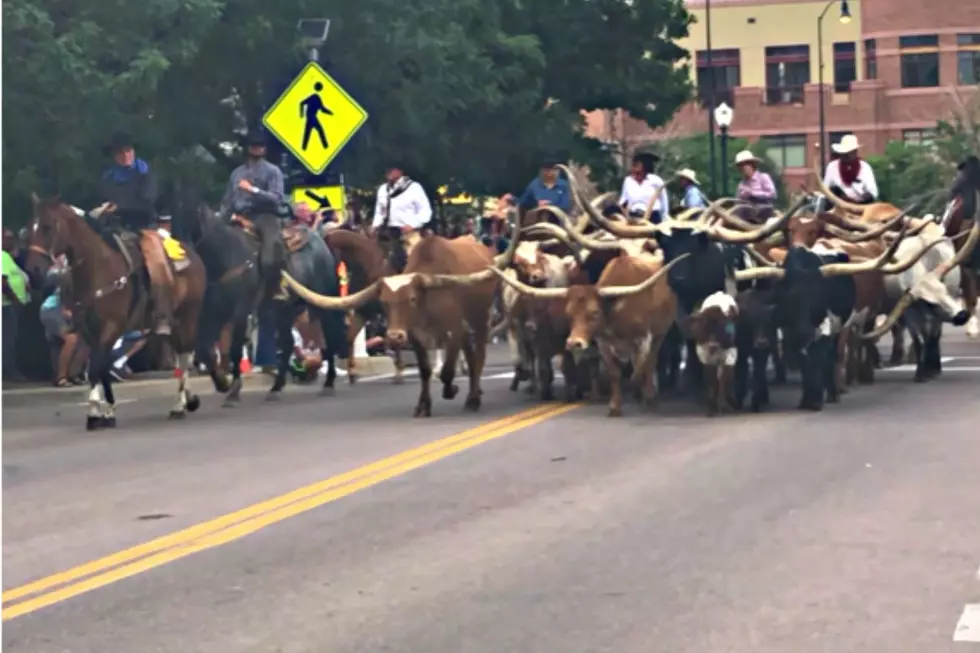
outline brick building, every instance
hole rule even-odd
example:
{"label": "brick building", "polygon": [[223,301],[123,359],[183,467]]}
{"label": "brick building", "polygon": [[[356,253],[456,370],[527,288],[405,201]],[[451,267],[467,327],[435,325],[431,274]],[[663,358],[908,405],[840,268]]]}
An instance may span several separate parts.
{"label": "brick building", "polygon": [[619,112],[599,111],[587,115],[589,134],[628,150],[655,139],[708,131],[707,107],[725,101],[735,109],[731,135],[765,143],[768,156],[781,167],[788,184],[800,184],[819,155],[818,18],[822,12],[825,120],[829,142],[836,142],[843,133],[856,133],[866,152],[882,152],[889,141],[928,142],[938,119],[948,116],[957,97],[970,98],[980,81],[980,0],[856,0],[846,3],[848,16],[842,20],[840,0],[711,0],[711,59],[709,68],[704,0],[687,0],[688,9],[697,19],[683,45],[691,54],[692,81],[697,88],[698,100],[682,108],[671,123],[657,132]]}

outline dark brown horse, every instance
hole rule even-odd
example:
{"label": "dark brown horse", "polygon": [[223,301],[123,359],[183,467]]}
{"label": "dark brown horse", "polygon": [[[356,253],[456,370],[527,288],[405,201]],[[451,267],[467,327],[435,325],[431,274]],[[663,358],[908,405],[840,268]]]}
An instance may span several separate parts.
{"label": "dark brown horse", "polygon": [[[951,200],[943,217],[943,225],[948,236],[953,237],[969,232],[973,225],[974,220],[980,219],[980,159],[976,156],[971,156],[961,163],[950,192]],[[973,253],[961,266],[961,288],[966,309],[971,315],[966,327],[967,336],[973,338],[980,336],[980,315],[978,315],[978,284],[980,284],[980,248],[976,248]],[[957,251],[963,248],[967,241],[964,237],[955,242]]]}
{"label": "dark brown horse", "polygon": [[[90,349],[89,370],[90,391],[87,424],[89,430],[116,425],[114,396],[111,375],[111,347],[124,333],[135,330],[150,332],[151,320],[146,265],[142,258],[138,244],[121,232],[112,231],[85,217],[84,212],[63,202],[58,197],[42,200],[33,195],[34,215],[29,226],[29,253],[26,264],[28,273],[36,278],[45,274],[56,256],[65,253],[69,261],[72,288],[71,309],[80,334]],[[171,276],[170,290],[174,308],[174,324],[169,339],[176,356],[177,400],[170,412],[170,418],[182,418],[199,407],[199,398],[186,389],[186,376],[190,355],[195,346],[198,321],[206,286],[206,273],[200,258],[186,247],[182,261],[170,264]]]}

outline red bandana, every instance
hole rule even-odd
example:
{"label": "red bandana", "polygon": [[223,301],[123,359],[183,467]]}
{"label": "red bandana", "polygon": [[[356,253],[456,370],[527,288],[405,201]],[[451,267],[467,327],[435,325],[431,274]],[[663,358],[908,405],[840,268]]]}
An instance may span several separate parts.
{"label": "red bandana", "polygon": [[861,159],[857,158],[852,159],[854,160],[846,161],[840,158],[839,162],[839,170],[842,183],[846,186],[852,186],[859,176],[861,164]]}

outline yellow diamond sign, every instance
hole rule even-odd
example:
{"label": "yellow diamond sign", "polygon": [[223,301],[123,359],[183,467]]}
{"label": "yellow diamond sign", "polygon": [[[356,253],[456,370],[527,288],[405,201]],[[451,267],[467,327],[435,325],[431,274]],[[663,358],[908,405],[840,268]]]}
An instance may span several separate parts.
{"label": "yellow diamond sign", "polygon": [[289,87],[263,117],[263,125],[313,174],[321,174],[367,119],[369,115],[352,97],[315,62],[309,62]]}

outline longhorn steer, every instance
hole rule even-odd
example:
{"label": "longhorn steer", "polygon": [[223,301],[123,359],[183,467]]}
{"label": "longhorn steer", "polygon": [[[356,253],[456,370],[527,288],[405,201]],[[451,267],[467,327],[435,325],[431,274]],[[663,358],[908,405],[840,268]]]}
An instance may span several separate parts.
{"label": "longhorn steer", "polygon": [[707,397],[707,415],[713,416],[723,411],[726,404],[734,408],[734,399],[732,395],[733,373],[738,354],[736,347],[736,330],[738,318],[738,306],[734,297],[724,292],[717,292],[706,298],[697,312],[689,318],[689,328],[695,339],[697,355],[704,368],[705,389]]}
{"label": "longhorn steer", "polygon": [[840,398],[836,379],[837,359],[837,343],[842,326],[850,317],[854,309],[856,291],[852,274],[878,268],[886,264],[900,240],[877,259],[860,263],[851,263],[843,252],[814,246],[819,222],[817,218],[798,218],[788,223],[788,249],[774,248],[771,252],[773,259],[782,263],[781,267],[762,267],[736,272],[736,281],[747,281],[769,277],[776,279],[774,320],[782,332],[786,348],[799,352],[803,389],[799,409],[821,411],[825,400],[834,403]]}
{"label": "longhorn steer", "polygon": [[444,398],[453,399],[459,388],[453,383],[460,348],[465,355],[470,379],[470,385],[465,407],[477,411],[482,403],[480,382],[485,362],[490,313],[497,285],[493,272],[508,265],[520,240],[520,232],[516,228],[508,251],[494,259],[484,246],[470,236],[450,240],[437,235],[424,238],[412,249],[403,273],[384,278],[361,291],[345,298],[334,298],[313,293],[284,273],[285,279],[294,292],[315,305],[332,310],[352,310],[376,298],[380,299],[388,318],[387,340],[397,349],[411,347],[416,354],[421,382],[421,391],[414,413],[416,417],[431,417],[432,402],[430,392],[432,369],[428,352],[436,348],[445,347],[445,362],[440,373]]}
{"label": "longhorn steer", "polygon": [[578,355],[585,352],[593,338],[597,341],[611,388],[609,416],[622,416],[621,365],[631,361],[634,370],[632,381],[646,403],[652,404],[658,396],[652,374],[660,347],[676,316],[676,296],[666,283],[658,283],[680,259],[664,266],[662,256],[646,254],[634,257],[624,253],[609,263],[596,285],[581,285],[564,288],[536,289],[503,276],[504,281],[524,294],[543,299],[564,298],[566,314],[572,326],[565,347],[570,353]]}
{"label": "longhorn steer", "polygon": [[916,361],[915,382],[923,382],[940,375],[942,371],[940,345],[943,322],[950,322],[957,327],[967,323],[970,316],[964,304],[955,297],[961,288],[960,265],[970,257],[980,238],[980,221],[974,221],[965,244],[957,251],[952,240],[944,235],[942,227],[932,224],[916,237],[902,241],[896,251],[900,255],[917,247],[930,250],[914,264],[898,273],[886,278],[885,290],[890,300],[895,302],[894,307],[882,325],[862,337],[875,341],[901,322],[911,334]]}

